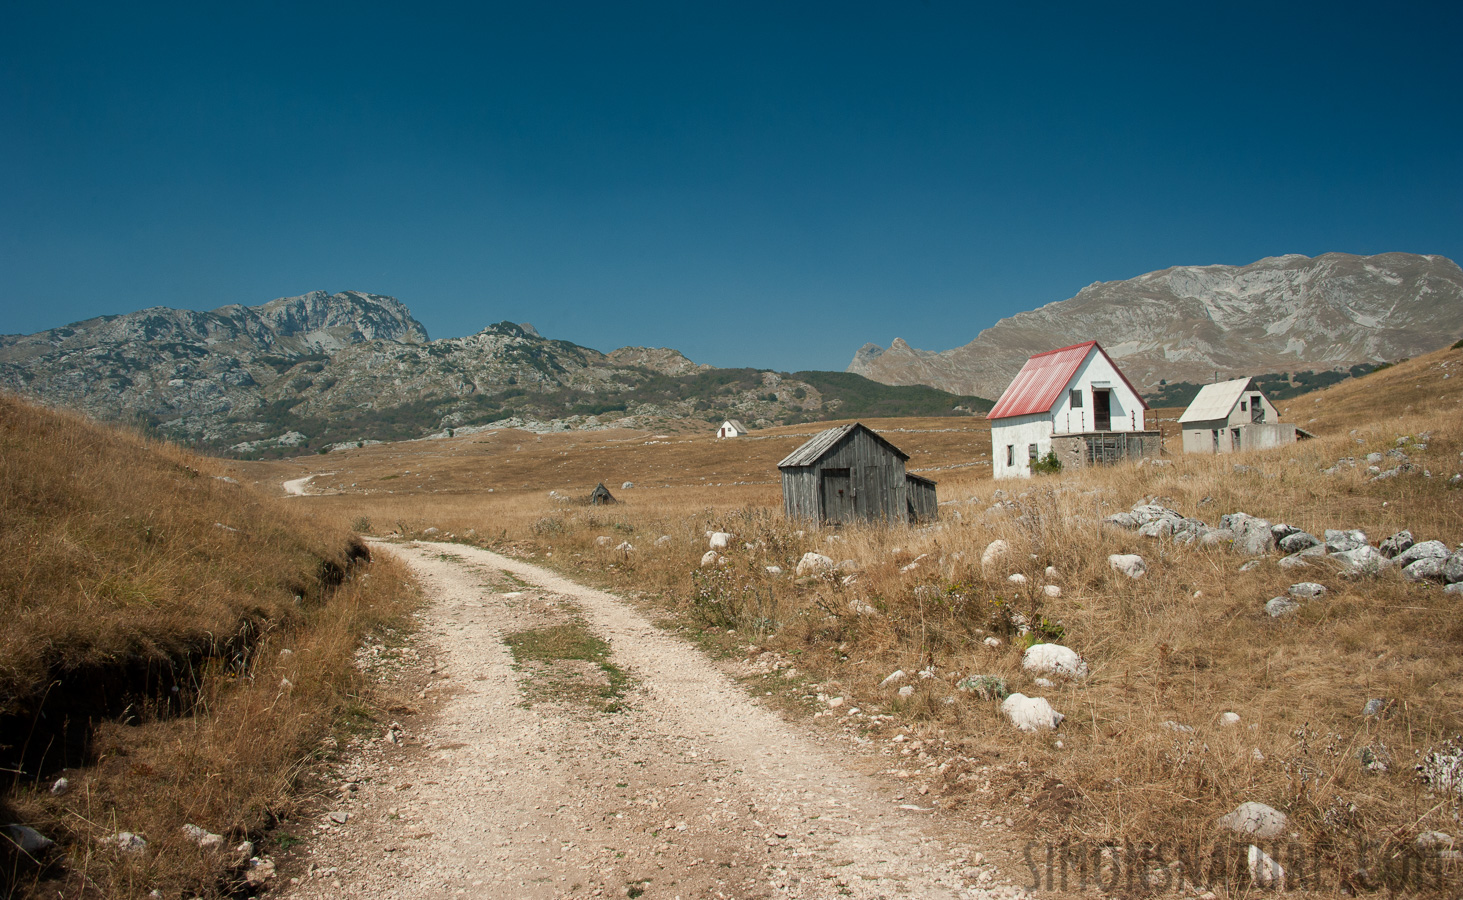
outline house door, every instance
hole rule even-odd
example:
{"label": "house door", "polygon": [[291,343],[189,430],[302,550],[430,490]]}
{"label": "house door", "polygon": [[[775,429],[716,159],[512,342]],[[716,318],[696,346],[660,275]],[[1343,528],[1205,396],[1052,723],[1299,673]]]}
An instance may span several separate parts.
{"label": "house door", "polygon": [[838,523],[852,522],[854,518],[853,495],[849,468],[831,469],[822,470],[820,478],[820,488],[824,521]]}
{"label": "house door", "polygon": [[1265,423],[1265,417],[1264,406],[1258,395],[1251,398],[1250,404],[1251,420],[1254,423]]}
{"label": "house door", "polygon": [[1102,432],[1111,430],[1110,390],[1094,389],[1092,392],[1093,396],[1094,430]]}

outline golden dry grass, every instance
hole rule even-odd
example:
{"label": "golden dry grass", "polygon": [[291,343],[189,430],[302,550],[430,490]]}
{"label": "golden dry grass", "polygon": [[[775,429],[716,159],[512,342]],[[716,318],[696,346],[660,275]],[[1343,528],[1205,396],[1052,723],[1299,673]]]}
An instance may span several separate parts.
{"label": "golden dry grass", "polygon": [[[300,501],[381,533],[437,528],[442,536],[515,550],[648,599],[702,625],[732,625],[745,639],[797,656],[798,666],[869,711],[892,711],[996,767],[996,791],[1028,809],[1023,826],[1038,838],[1186,842],[1213,839],[1215,818],[1242,800],[1259,800],[1286,811],[1303,840],[1338,867],[1356,842],[1403,848],[1421,831],[1457,829],[1459,797],[1429,794],[1412,770],[1421,755],[1463,730],[1463,638],[1460,597],[1388,574],[1350,581],[1328,567],[1285,572],[1272,561],[1242,573],[1243,558],[1227,550],[1179,547],[1099,524],[1104,516],[1152,499],[1214,524],[1224,513],[1240,511],[1309,529],[1361,528],[1375,541],[1405,527],[1421,539],[1463,542],[1463,495],[1446,481],[1463,467],[1463,352],[1448,349],[1281,405],[1283,414],[1319,436],[1283,450],[1216,457],[1175,455],[1167,467],[1122,466],[998,484],[989,481],[989,429],[968,419],[870,423],[913,456],[909,467],[939,479],[943,521],[936,528],[862,527],[817,531],[782,520],[775,462],[815,429],[806,426],[755,434],[763,440],[659,439],[647,434],[496,435],[378,447],[285,464],[238,464],[233,470],[264,483],[311,471],[336,471],[311,486],[334,494]],[[1013,689],[1046,696],[1067,716],[1059,735],[1025,735],[1011,730],[994,705],[953,687],[970,673],[1005,677]],[[1025,637],[1013,627],[1013,613],[1079,651],[1092,667],[1087,680],[1043,689],[1019,669]],[[1364,462],[1328,476],[1323,469],[1427,432],[1426,450],[1410,450],[1419,472],[1371,483]],[[767,574],[765,565],[790,568],[809,549],[852,562],[861,575],[851,586],[830,578],[800,582]],[[1285,621],[1264,616],[1263,604],[1299,580],[1321,581],[1330,592]],[[896,667],[911,672],[929,665],[939,674],[904,702],[877,683]],[[605,509],[555,502],[548,490],[581,497],[601,480],[625,502]],[[700,568],[710,528],[739,535],[725,567]],[[1149,576],[1135,582],[1110,570],[1107,556],[1136,551],[1149,561]],[[1006,564],[982,572],[980,552],[996,538],[1012,545]],[[1357,760],[1362,747],[1385,748],[1390,771],[1372,775]],[[1398,701],[1390,718],[1365,718],[1361,707],[1373,696]],[[1153,415],[1176,451],[1175,409]],[[947,802],[958,809],[970,784],[950,776]],[[1047,565],[1056,568],[1060,598],[1041,595]],[[1240,714],[1241,726],[1221,729],[1216,718],[1226,710]],[[997,489],[1007,491],[1014,508],[990,510]],[[625,539],[637,548],[629,554],[611,549]],[[1028,576],[1025,587],[1006,580],[1015,571]]]}
{"label": "golden dry grass", "polygon": [[[255,836],[292,809],[296,781],[343,709],[362,688],[351,657],[364,631],[397,626],[412,598],[405,572],[391,561],[352,565],[364,551],[349,530],[229,480],[212,460],[0,396],[0,675],[0,750],[8,770],[0,797],[4,821],[26,822],[60,843],[45,871],[13,853],[0,854],[0,894],[139,897],[157,888],[170,895],[212,896],[228,890],[239,869],[231,854],[203,851],[184,839],[180,827],[187,822],[224,835],[230,847]],[[135,858],[100,849],[96,839],[121,830],[144,834],[148,852]],[[72,790],[58,797],[46,790],[63,765]]]}

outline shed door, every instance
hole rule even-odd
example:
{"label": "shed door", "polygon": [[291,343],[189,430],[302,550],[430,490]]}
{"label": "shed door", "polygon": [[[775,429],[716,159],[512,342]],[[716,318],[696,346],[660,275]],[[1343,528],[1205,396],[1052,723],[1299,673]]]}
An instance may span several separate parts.
{"label": "shed door", "polygon": [[1093,389],[1094,431],[1111,431],[1111,398],[1110,391],[1101,389]]}
{"label": "shed door", "polygon": [[846,468],[832,468],[822,470],[820,474],[820,487],[824,522],[852,522],[854,518],[854,505],[850,471]]}
{"label": "shed door", "polygon": [[1254,395],[1250,401],[1251,422],[1256,423],[1265,423],[1265,416],[1264,405],[1259,395]]}

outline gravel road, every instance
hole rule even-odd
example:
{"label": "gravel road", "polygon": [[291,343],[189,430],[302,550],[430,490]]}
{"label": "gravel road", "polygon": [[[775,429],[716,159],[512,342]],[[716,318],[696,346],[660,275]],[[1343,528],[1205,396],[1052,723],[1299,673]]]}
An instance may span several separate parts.
{"label": "gravel road", "polygon": [[[407,560],[429,595],[418,640],[434,660],[433,709],[388,748],[386,740],[353,762],[341,800],[323,811],[319,834],[289,868],[300,873],[285,895],[297,898],[599,897],[692,898],[1002,898],[1022,896],[1022,889],[997,881],[976,848],[963,843],[929,811],[895,800],[896,788],[853,769],[847,750],[788,723],[755,702],[699,650],[653,626],[624,600],[527,563],[459,544],[375,545]],[[505,636],[575,622],[610,644],[612,664],[629,675],[629,687],[617,703],[604,703],[605,670],[589,661],[515,667]]]}

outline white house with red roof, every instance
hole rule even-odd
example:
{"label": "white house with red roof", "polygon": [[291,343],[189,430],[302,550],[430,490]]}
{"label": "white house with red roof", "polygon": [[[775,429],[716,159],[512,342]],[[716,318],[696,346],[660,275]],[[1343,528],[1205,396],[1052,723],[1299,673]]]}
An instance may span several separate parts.
{"label": "white house with red roof", "polygon": [[993,477],[998,478],[1030,476],[1032,463],[1054,451],[1064,467],[1077,467],[1129,457],[1158,455],[1158,434],[1145,429],[1146,402],[1096,340],[1088,342],[1039,354],[1029,359],[989,413],[993,444]]}

